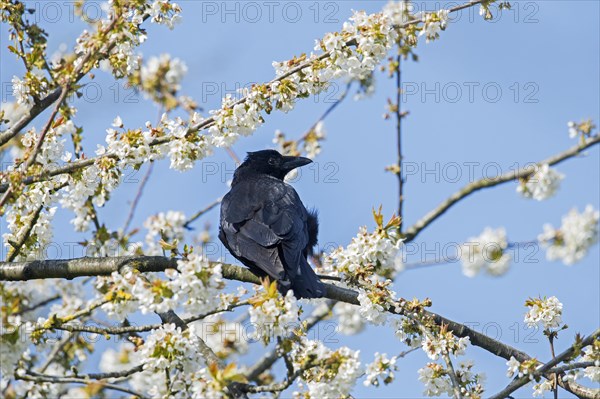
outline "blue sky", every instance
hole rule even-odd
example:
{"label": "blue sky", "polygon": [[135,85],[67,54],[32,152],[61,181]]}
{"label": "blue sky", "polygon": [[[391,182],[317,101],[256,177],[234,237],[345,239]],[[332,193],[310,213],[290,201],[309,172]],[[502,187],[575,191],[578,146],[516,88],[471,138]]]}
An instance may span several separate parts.
{"label": "blue sky", "polygon": [[[597,122],[600,106],[598,1],[544,1],[513,3],[513,9],[494,22],[483,22],[476,9],[463,12],[433,44],[421,42],[416,50],[420,62],[403,62],[403,80],[408,93],[401,106],[411,113],[403,122],[405,162],[413,167],[405,185],[405,224],[410,225],[473,178],[509,171],[554,154],[576,144],[567,134],[567,121],[591,118]],[[255,3],[179,1],[183,9],[183,23],[171,31],[162,26],[148,28],[148,41],[140,48],[145,57],[167,53],[186,61],[188,68],[181,93],[194,97],[206,111],[219,107],[221,96],[249,83],[267,81],[273,77],[271,62],[312,50],[315,38],[339,29],[353,9],[380,10],[386,2],[368,1]],[[563,320],[571,327],[559,336],[558,352],[567,347],[576,332],[589,333],[600,324],[600,258],[597,244],[584,260],[570,267],[545,260],[544,251],[521,250],[506,277],[464,277],[457,263],[401,273],[394,287],[401,297],[432,298],[434,311],[459,322],[479,323],[474,327],[500,339],[543,360],[549,357],[548,345],[541,332],[524,329],[524,301],[530,296],[556,295],[564,304]],[[394,81],[378,73],[376,95],[362,101],[345,100],[325,122],[328,134],[313,169],[306,169],[295,185],[305,203],[320,210],[320,243],[347,244],[361,225],[373,226],[371,208],[380,204],[388,217],[397,207],[397,179],[383,169],[396,161],[394,120],[384,121],[386,99],[394,95]],[[535,239],[545,222],[559,227],[561,217],[575,206],[581,211],[587,203],[599,207],[600,156],[597,146],[581,157],[564,162],[557,167],[566,177],[557,196],[543,202],[522,199],[515,191],[517,185],[511,183],[477,193],[457,205],[416,239],[417,246],[432,251],[479,234],[486,226],[506,228],[510,242]],[[226,182],[235,166],[225,151],[218,151],[187,174],[168,170],[168,161],[157,164],[132,224],[140,226],[149,215],[174,208],[190,215],[227,191]],[[129,89],[118,89],[107,74],[100,72],[84,98],[75,102],[79,109],[75,123],[85,127],[87,153],[91,153],[116,115],[121,115],[126,126],[139,126],[157,119],[157,108]],[[237,154],[272,146],[273,133],[277,128],[294,138],[306,131],[344,88],[340,81],[332,93],[301,101],[290,114],[273,113],[253,136],[239,141],[233,148]],[[416,353],[401,361],[396,383],[373,392],[358,384],[353,395],[358,398],[385,397],[420,398],[423,386],[416,380],[416,370],[427,362],[423,353]],[[360,336],[340,337],[340,344],[361,349],[362,360],[368,363],[375,351],[393,354],[403,349],[389,329],[371,327]],[[69,7],[58,1],[59,19],[44,3],[32,2],[46,17],[50,52],[64,42],[71,47],[83,24],[67,24]],[[475,360],[476,370],[487,372],[487,393],[493,393],[507,384],[505,361],[473,347],[466,357]],[[121,185],[110,205],[100,211],[100,219],[115,229],[123,224],[138,185],[133,182]],[[10,94],[9,79],[23,72],[7,50],[6,26],[2,26],[0,57],[3,102]],[[68,222],[72,215],[64,210],[57,215],[56,241],[62,242],[81,241]],[[457,3],[416,2],[417,9],[449,8]],[[211,211],[203,220],[218,225],[218,211]],[[144,169],[130,177],[132,181],[141,180]],[[529,387],[514,397],[530,397]],[[460,178],[448,180],[459,166]],[[216,165],[219,174],[209,174]]]}

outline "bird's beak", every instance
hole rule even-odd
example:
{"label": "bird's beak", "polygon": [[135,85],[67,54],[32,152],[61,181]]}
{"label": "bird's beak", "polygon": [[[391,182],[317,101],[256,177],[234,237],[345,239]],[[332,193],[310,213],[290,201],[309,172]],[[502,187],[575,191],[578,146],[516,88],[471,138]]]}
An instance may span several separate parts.
{"label": "bird's beak", "polygon": [[289,172],[290,171],[296,168],[309,164],[313,162],[311,159],[303,157],[285,156],[284,157],[284,161],[282,165],[283,169]]}

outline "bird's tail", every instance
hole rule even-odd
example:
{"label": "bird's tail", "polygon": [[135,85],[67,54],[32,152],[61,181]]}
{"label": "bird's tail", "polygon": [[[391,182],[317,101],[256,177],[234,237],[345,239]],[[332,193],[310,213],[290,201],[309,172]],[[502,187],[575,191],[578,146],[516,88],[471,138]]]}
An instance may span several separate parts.
{"label": "bird's tail", "polygon": [[290,276],[291,288],[297,298],[322,298],[325,294],[325,287],[307,261],[304,257],[300,257],[299,265],[296,270],[296,276]]}

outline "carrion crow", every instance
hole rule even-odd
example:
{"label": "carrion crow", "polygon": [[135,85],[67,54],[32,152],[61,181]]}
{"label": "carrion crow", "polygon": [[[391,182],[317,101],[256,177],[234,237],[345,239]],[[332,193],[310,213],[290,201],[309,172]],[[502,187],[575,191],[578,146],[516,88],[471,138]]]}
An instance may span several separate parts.
{"label": "carrion crow", "polygon": [[283,295],[291,288],[297,298],[317,298],[324,296],[325,288],[307,261],[307,256],[311,255],[313,246],[317,245],[318,223],[316,212],[307,210],[292,186],[284,182],[286,174],[298,167],[312,163],[310,159],[302,157],[284,156],[274,150],[264,150],[249,153],[244,162],[236,169],[230,190],[224,197],[221,204],[219,238],[232,255],[261,277],[267,276],[277,281],[279,290]]}

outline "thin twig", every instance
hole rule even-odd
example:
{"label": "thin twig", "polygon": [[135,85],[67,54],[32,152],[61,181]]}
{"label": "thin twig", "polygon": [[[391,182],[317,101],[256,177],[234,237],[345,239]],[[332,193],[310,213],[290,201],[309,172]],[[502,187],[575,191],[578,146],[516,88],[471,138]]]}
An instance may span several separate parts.
{"label": "thin twig", "polygon": [[[592,344],[594,340],[600,336],[600,329],[598,329],[581,341],[571,346],[560,354],[537,369],[534,374],[533,377],[547,374],[553,367],[570,358],[576,350],[576,347],[584,347]],[[508,386],[498,393],[492,396],[490,399],[503,399],[510,395],[510,394],[531,381],[532,376],[526,375],[512,381]],[[594,390],[598,394],[590,397],[600,396],[600,391]]]}
{"label": "thin twig", "polygon": [[[99,373],[78,374],[77,377],[87,380],[96,380],[115,379],[119,379],[127,377],[140,372],[144,370],[143,364],[141,364],[125,370],[111,372]],[[40,375],[40,374],[31,370],[27,370],[27,373],[34,377]]]}
{"label": "thin twig", "polygon": [[221,203],[222,199],[223,198],[218,198],[207,206],[197,212],[184,223],[183,227],[187,229],[190,229],[190,224],[191,224],[203,215],[211,210]]}
{"label": "thin twig", "polygon": [[587,361],[585,362],[578,362],[557,367],[552,368],[547,372],[550,374],[556,374],[558,375],[563,373],[567,371],[583,368],[591,367],[595,367],[596,363],[593,361]]}
{"label": "thin twig", "polygon": [[16,315],[21,315],[28,312],[33,311],[39,308],[47,305],[57,300],[63,298],[58,294],[55,295],[47,298],[35,304],[21,308],[19,311],[14,313]]}
{"label": "thin twig", "polygon": [[[0,147],[4,146],[7,142],[20,133],[21,130],[25,127],[42,112],[53,104],[57,99],[66,94],[64,93],[65,89],[61,87],[58,87],[45,97],[38,102],[12,126],[7,130],[0,134]],[[71,85],[80,81],[89,71],[82,71],[92,56],[99,54],[108,54],[116,44],[119,37],[117,34],[116,37],[111,39],[107,44],[105,51],[101,51],[101,49],[89,49],[81,60],[73,74],[76,77],[70,83]],[[114,18],[101,32],[104,36],[113,29],[118,19]],[[146,13],[143,19],[145,20],[150,16]]]}
{"label": "thin twig", "polygon": [[453,389],[455,399],[462,399],[461,390],[459,382],[452,362],[448,353],[444,351],[441,356],[443,357],[448,369],[448,374],[449,374]]}
{"label": "thin twig", "polygon": [[401,94],[402,90],[401,85],[402,80],[401,79],[401,43],[399,40],[398,45],[398,52],[396,62],[397,62],[396,69],[396,110],[395,114],[396,120],[397,148],[397,163],[398,195],[398,215],[400,219],[398,228],[401,233],[403,226],[403,205],[404,199],[403,192],[404,184],[403,175],[402,134],[402,124],[401,101]]}
{"label": "thin twig", "polygon": [[[53,326],[52,329],[73,332],[85,332],[103,335],[121,335],[145,332],[151,331],[160,328],[163,323],[156,324],[137,326],[128,325],[117,327],[106,327],[104,328],[87,325],[71,324],[66,324],[58,326]],[[245,306],[250,303],[247,301],[242,301],[237,303],[228,305],[227,307],[213,310],[199,315],[193,316],[183,319],[184,324],[188,324],[200,320],[212,315],[225,312],[229,312],[239,307]]]}
{"label": "thin twig", "polygon": [[63,350],[70,340],[73,334],[67,333],[62,339],[55,344],[51,352],[48,356],[43,364],[39,369],[38,373],[44,373],[49,366],[53,363],[56,358]]}
{"label": "thin twig", "polygon": [[[553,393],[554,399],[558,399],[558,375],[554,373],[553,377],[554,377],[552,382],[553,386],[552,391],[553,389]],[[548,337],[550,346],[552,359],[556,358],[555,352],[554,343],[555,334],[551,333]]]}
{"label": "thin twig", "polygon": [[135,197],[131,205],[127,218],[125,222],[122,230],[124,235],[127,234],[130,224],[135,214],[136,209],[143,193],[143,191],[148,181],[153,170],[154,162],[150,161],[148,169],[141,182]]}
{"label": "thin twig", "polygon": [[[17,375],[17,379],[35,382],[62,383],[60,384],[71,383],[75,383],[89,385],[91,381],[89,379],[81,377],[65,377],[40,374],[29,371],[29,374]],[[133,395],[136,397],[143,399],[147,398],[147,397],[135,391],[123,386],[98,380],[94,382],[108,389],[119,391]],[[140,365],[140,371],[142,370]]]}
{"label": "thin twig", "polygon": [[241,163],[240,159],[231,147],[225,147],[226,151],[236,164],[237,165],[239,165]]}
{"label": "thin twig", "polygon": [[[530,167],[525,167],[515,171],[508,172],[494,178],[484,178],[468,184],[458,191],[453,194],[409,228],[405,232],[406,241],[411,241],[424,229],[446,212],[450,208],[461,200],[479,190],[496,186],[508,182],[528,177],[537,169]],[[537,163],[538,166],[546,164],[550,166],[554,165],[579,154],[586,149],[600,143],[600,135],[596,135],[584,141],[580,144],[574,146],[558,154]]]}
{"label": "thin twig", "polygon": [[347,96],[352,85],[353,81],[350,81],[346,86],[345,90],[342,93],[331,106],[328,107],[325,111],[311,126],[304,135],[303,138],[307,136],[311,131],[314,131],[319,122],[324,121],[330,113],[334,111],[344,100]]}
{"label": "thin twig", "polygon": [[[40,151],[46,136],[52,125],[56,116],[58,113],[62,104],[69,92],[69,87],[64,87],[61,92],[58,101],[40,135],[34,147],[32,152],[26,162],[25,161],[24,170],[26,171],[34,164],[38,154]],[[3,207],[11,197],[13,192],[13,189],[10,185],[7,190],[4,194],[0,200],[0,215],[2,215],[2,209]]]}
{"label": "thin twig", "polygon": [[[279,358],[279,345],[275,345],[277,346],[267,353],[248,370],[247,375],[247,379],[250,381],[257,381],[262,373],[271,368],[276,363]],[[308,331],[329,315],[331,311],[336,303],[335,301],[329,301],[322,307],[317,307],[310,316],[305,320],[307,332]]]}

